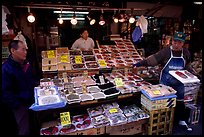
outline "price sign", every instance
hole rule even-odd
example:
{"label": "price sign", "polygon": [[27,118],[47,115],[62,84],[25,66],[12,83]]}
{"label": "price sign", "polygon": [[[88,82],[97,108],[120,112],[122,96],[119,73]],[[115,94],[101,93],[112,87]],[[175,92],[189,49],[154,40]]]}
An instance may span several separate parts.
{"label": "price sign", "polygon": [[106,67],[107,65],[105,61],[106,60],[100,60],[102,59],[98,60],[99,66],[102,67]]}
{"label": "price sign", "polygon": [[60,113],[60,118],[61,124],[62,126],[66,125],[71,124],[70,113],[68,112],[62,112],[64,113]]}
{"label": "price sign", "polygon": [[123,84],[122,78],[116,78],[114,79],[116,86],[116,87],[120,87],[124,85]]}
{"label": "price sign", "polygon": [[78,64],[82,64],[82,56],[78,55],[80,56],[75,56],[75,63]]}
{"label": "price sign", "polygon": [[54,50],[48,50],[47,53],[48,58],[55,58],[55,54]]}
{"label": "price sign", "polygon": [[60,58],[60,62],[68,62],[68,55],[61,55]]}
{"label": "price sign", "polygon": [[118,112],[117,109],[113,108],[109,110],[110,113],[114,113]]}
{"label": "price sign", "polygon": [[153,94],[158,95],[162,94],[161,93],[160,90],[155,90],[154,89]]}

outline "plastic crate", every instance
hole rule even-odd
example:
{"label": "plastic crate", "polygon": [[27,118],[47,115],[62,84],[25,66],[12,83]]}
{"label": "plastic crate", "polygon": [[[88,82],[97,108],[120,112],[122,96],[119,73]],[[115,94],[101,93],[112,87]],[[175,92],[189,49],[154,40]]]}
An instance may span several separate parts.
{"label": "plastic crate", "polygon": [[168,135],[172,134],[173,123],[174,117],[174,113],[175,109],[174,107],[172,108],[167,108],[156,110],[149,111],[148,109],[143,106],[142,105],[142,109],[150,116],[148,126],[148,135]]}

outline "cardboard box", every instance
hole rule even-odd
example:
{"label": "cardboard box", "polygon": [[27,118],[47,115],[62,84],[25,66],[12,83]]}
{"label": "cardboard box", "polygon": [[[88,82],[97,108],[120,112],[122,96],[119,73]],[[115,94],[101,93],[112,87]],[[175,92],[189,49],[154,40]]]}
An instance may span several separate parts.
{"label": "cardboard box", "polygon": [[71,70],[71,64],[69,63],[58,63],[57,66],[59,71],[64,70]]}
{"label": "cardboard box", "polygon": [[141,104],[146,108],[151,111],[152,110],[156,110],[166,108],[171,108],[176,106],[176,97],[174,98],[169,98],[158,100],[152,100],[152,101],[146,97],[142,94],[141,97]]}
{"label": "cardboard box", "polygon": [[105,134],[105,127],[100,127],[98,128],[92,128],[84,130],[78,131],[73,132],[66,135],[100,135]]}
{"label": "cardboard box", "polygon": [[137,121],[121,125],[115,126],[106,126],[106,133],[110,135],[133,135],[143,132],[142,129],[143,124],[145,123],[140,121],[142,120],[138,121]]}
{"label": "cardboard box", "polygon": [[42,71],[57,71],[57,65],[48,65],[46,66],[42,66]]}
{"label": "cardboard box", "polygon": [[45,58],[43,59],[42,60],[42,66],[52,65],[56,65],[57,63],[57,58]]}

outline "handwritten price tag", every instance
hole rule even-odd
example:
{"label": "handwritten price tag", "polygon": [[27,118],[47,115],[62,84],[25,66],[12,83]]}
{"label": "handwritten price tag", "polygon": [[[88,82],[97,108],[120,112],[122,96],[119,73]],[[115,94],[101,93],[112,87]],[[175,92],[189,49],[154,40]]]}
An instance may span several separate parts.
{"label": "handwritten price tag", "polygon": [[154,89],[153,94],[158,95],[162,94],[161,93],[160,90],[155,90]]}
{"label": "handwritten price tag", "polygon": [[60,113],[60,118],[61,124],[62,126],[66,125],[71,124],[70,113],[68,112],[62,112],[64,113]]}
{"label": "handwritten price tag", "polygon": [[120,78],[116,78],[114,79],[116,86],[116,87],[120,87],[124,85],[122,79]]}
{"label": "handwritten price tag", "polygon": [[113,108],[114,109],[110,109],[109,111],[111,114],[114,113],[118,112],[117,109]]}
{"label": "handwritten price tag", "polygon": [[54,50],[48,50],[47,53],[48,58],[55,58],[55,54]]}
{"label": "handwritten price tag", "polygon": [[60,62],[68,62],[68,55],[61,55],[60,58]]}
{"label": "handwritten price tag", "polygon": [[78,55],[80,56],[75,56],[75,63],[78,64],[82,64],[82,56]]}
{"label": "handwritten price tag", "polygon": [[105,61],[106,60],[100,60],[102,59],[98,60],[99,66],[102,67],[106,67],[107,65]]}

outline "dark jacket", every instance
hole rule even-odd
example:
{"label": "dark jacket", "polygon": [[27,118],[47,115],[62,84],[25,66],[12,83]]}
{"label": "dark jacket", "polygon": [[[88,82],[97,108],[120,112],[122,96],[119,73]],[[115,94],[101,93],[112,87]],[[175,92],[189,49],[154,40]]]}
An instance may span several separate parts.
{"label": "dark jacket", "polygon": [[2,68],[2,91],[1,98],[0,98],[3,103],[14,109],[15,108],[16,108],[20,105],[26,105],[29,107],[33,102],[34,104],[34,88],[35,84],[32,72],[32,69],[28,62],[25,62],[23,66],[13,60],[11,56],[9,56],[9,58],[3,63]]}

